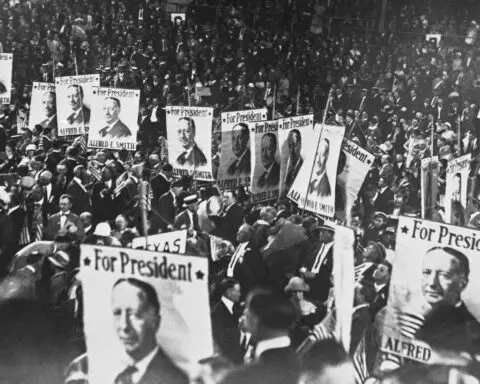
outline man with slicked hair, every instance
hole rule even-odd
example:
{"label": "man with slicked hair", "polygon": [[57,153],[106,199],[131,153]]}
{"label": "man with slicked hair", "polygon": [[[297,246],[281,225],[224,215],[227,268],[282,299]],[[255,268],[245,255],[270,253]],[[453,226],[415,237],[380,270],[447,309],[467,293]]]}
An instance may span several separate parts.
{"label": "man with slicked hair", "polygon": [[106,126],[99,131],[100,138],[108,140],[124,138],[128,138],[132,136],[131,130],[119,119],[119,115],[121,110],[121,104],[120,100],[114,97],[108,97],[104,99],[103,109],[106,125]]}

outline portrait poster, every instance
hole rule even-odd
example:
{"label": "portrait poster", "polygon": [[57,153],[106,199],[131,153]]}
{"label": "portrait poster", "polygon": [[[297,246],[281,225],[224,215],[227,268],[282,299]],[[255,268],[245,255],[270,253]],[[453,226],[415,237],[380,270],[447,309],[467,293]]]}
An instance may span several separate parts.
{"label": "portrait poster", "polygon": [[194,179],[198,180],[209,181],[213,180],[212,171],[212,151],[211,147],[212,135],[213,108],[206,107],[166,106],[166,116],[169,160],[173,167],[175,176],[192,175]]}
{"label": "portrait poster", "polygon": [[33,131],[34,125],[41,125],[44,129],[57,134],[57,122],[56,99],[55,84],[51,83],[33,82],[32,87],[32,92],[30,109],[29,114],[29,129]]}
{"label": "portrait poster", "polygon": [[350,339],[352,318],[354,297],[354,249],[355,235],[352,229],[338,225],[334,225],[335,231],[335,239],[333,251],[333,269],[332,273],[334,281],[333,281],[335,304],[337,320],[336,323],[336,338],[344,347],[346,351],[350,348]]}
{"label": "portrait poster", "polygon": [[455,225],[463,226],[467,224],[467,214],[466,214],[468,190],[468,183],[471,160],[471,153],[458,158],[450,160],[447,165],[446,180],[446,185],[444,201],[445,216],[443,221]]}
{"label": "portrait poster", "polygon": [[140,90],[100,87],[93,87],[93,91],[92,100],[93,100],[91,120],[88,136],[88,147],[93,148],[111,149],[116,150],[125,149],[129,151],[135,151],[137,142],[138,124],[138,116],[140,97]]}
{"label": "portrait poster", "polygon": [[[170,372],[179,368],[190,375],[195,373],[198,361],[212,355],[213,348],[209,308],[208,283],[208,260],[204,258],[159,252],[82,244],[80,278],[82,282],[84,313],[84,324],[89,370],[89,384],[115,383],[119,376],[127,367],[142,361],[145,356],[154,355],[143,376],[159,378],[168,366]],[[134,318],[127,315],[131,312],[136,313]]]}
{"label": "portrait poster", "polygon": [[280,121],[266,121],[249,123],[250,133],[250,142],[255,144],[252,146],[251,177],[251,203],[257,203],[271,200],[278,199],[279,195],[280,171],[280,153],[278,143],[278,137]]}
{"label": "portrait poster", "polygon": [[16,119],[16,128],[17,134],[21,135],[24,131],[29,129],[29,115],[26,109],[22,108],[21,108],[17,110]]}
{"label": "portrait poster", "polygon": [[313,138],[314,146],[309,150],[310,156],[306,158],[303,165],[288,194],[288,198],[297,204],[302,209],[331,218],[333,218],[335,213],[335,191],[338,161],[345,131],[344,127],[327,125],[322,126],[319,124],[315,126]]}
{"label": "portrait poster", "polygon": [[93,98],[93,86],[100,86],[100,78],[98,74],[92,74],[88,75],[83,75],[58,77],[55,79],[56,91],[56,102],[58,133],[59,136],[68,136],[81,135],[87,133],[89,128],[91,116],[91,109],[94,103]]}
{"label": "portrait poster", "polygon": [[151,235],[147,237],[140,237],[132,239],[132,249],[146,249],[151,251],[160,252],[164,252],[178,254],[184,254],[186,249],[187,234],[187,230],[182,230],[180,231],[175,231],[164,233],[159,234]]}
{"label": "portrait poster", "polygon": [[475,278],[480,272],[480,231],[469,228],[463,228],[446,224],[408,217],[400,216],[396,238],[396,256],[393,262],[393,268],[382,336],[381,350],[385,353],[382,358],[399,363],[410,360],[422,363],[433,364],[438,361],[439,351],[471,352],[478,349],[480,338],[480,303],[478,294],[480,287],[480,280]]}
{"label": "portrait poster", "polygon": [[304,142],[310,140],[314,123],[313,114],[310,115],[298,116],[279,119],[280,125],[279,137],[280,159],[280,185],[279,189],[281,195],[285,195],[291,187],[303,164],[305,156],[305,149]]}
{"label": "portrait poster", "polygon": [[0,53],[0,105],[9,104],[11,103],[12,77],[13,59],[13,53]]}
{"label": "portrait poster", "polygon": [[421,217],[424,219],[432,219],[436,208],[437,197],[438,193],[438,179],[440,162],[437,155],[432,157],[422,159],[421,164],[421,201],[422,213]]}
{"label": "portrait poster", "polygon": [[367,175],[374,161],[375,156],[354,142],[345,138],[343,142],[338,164],[337,186],[338,190],[335,203],[336,209],[335,216],[340,220],[345,221],[348,210],[346,207],[351,206],[346,203],[355,201]]}
{"label": "portrait poster", "polygon": [[233,189],[242,186],[250,186],[251,168],[251,149],[250,136],[248,124],[257,121],[265,121],[267,118],[267,109],[255,109],[253,110],[226,112],[221,113],[221,130],[222,134],[221,149],[219,169],[217,177],[217,183],[221,189]]}

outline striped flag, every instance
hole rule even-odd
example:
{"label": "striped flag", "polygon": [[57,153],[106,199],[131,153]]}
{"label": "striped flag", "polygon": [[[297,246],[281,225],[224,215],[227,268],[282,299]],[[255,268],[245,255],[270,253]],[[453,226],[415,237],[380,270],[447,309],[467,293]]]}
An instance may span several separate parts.
{"label": "striped flag", "polygon": [[40,222],[36,224],[35,233],[35,241],[41,241],[43,237],[43,223]]}
{"label": "striped flag", "polygon": [[94,177],[97,181],[101,181],[102,177],[101,172],[94,167],[93,165],[89,164],[87,168],[87,169],[93,178]]}
{"label": "striped flag", "polygon": [[124,189],[129,178],[127,172],[124,172],[123,174],[118,177],[116,181],[116,185],[117,185],[114,191],[114,193],[116,196]]}
{"label": "striped flag", "polygon": [[30,244],[31,242],[30,232],[28,226],[28,221],[27,216],[25,216],[24,223],[21,231],[19,244],[23,246]]}
{"label": "striped flag", "polygon": [[352,358],[355,372],[355,380],[356,384],[363,384],[369,376],[366,360],[365,337],[365,332],[364,332],[358,344],[356,349],[353,354]]}
{"label": "striped flag", "polygon": [[75,145],[79,146],[82,152],[87,152],[87,147],[86,142],[85,135],[81,135],[75,139],[73,143]]}

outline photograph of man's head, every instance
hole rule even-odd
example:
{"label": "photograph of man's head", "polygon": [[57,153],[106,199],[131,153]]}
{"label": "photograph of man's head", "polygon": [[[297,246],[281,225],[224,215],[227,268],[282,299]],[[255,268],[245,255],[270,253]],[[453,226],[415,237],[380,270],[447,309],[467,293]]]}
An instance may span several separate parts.
{"label": "photograph of man's head", "polygon": [[196,167],[207,165],[207,160],[205,155],[195,142],[196,130],[195,121],[189,117],[181,117],[177,123],[177,137],[183,151],[176,159],[177,164],[181,166]]}
{"label": "photograph of man's head", "polygon": [[292,185],[303,163],[303,158],[301,157],[302,143],[302,138],[299,130],[294,129],[289,132],[287,139],[288,152],[289,156],[288,163],[287,174],[285,183],[289,187]]}
{"label": "photograph of man's head", "polygon": [[227,170],[227,174],[231,176],[250,175],[251,169],[251,158],[249,136],[249,132],[248,125],[244,123],[238,123],[233,127],[232,134],[232,151],[235,156],[235,159],[232,163]]}
{"label": "photograph of man's head", "polygon": [[113,139],[128,138],[132,136],[131,130],[120,120],[119,116],[121,112],[122,107],[121,102],[118,98],[112,97],[108,97],[104,99],[103,106],[103,115],[106,125],[99,132],[100,137],[107,139]]}
{"label": "photograph of man's head", "polygon": [[48,128],[52,129],[56,128],[56,96],[55,92],[50,91],[44,93],[41,100],[42,117],[40,118],[42,119],[38,124],[44,128]]}
{"label": "photograph of man's head", "polygon": [[329,157],[330,149],[330,141],[325,138],[320,141],[314,166],[314,172],[312,176],[312,180],[309,186],[309,194],[313,194],[315,196],[324,197],[331,196],[332,192],[331,185],[326,171]]}
{"label": "photograph of man's head", "polygon": [[258,188],[266,188],[278,186],[280,177],[280,167],[275,158],[277,150],[277,137],[272,133],[266,133],[262,136],[260,150],[261,162],[263,166],[264,170],[258,181]]}
{"label": "photograph of man's head", "polygon": [[133,278],[121,278],[114,284],[111,295],[111,302],[113,322],[117,336],[128,358],[124,368],[120,370],[116,376],[115,383],[134,383],[138,384],[156,382],[161,378],[168,382],[185,382],[185,375],[180,371],[157,343],[157,334],[161,325],[161,304],[154,287],[143,281]]}
{"label": "photograph of man's head", "polygon": [[88,124],[90,121],[90,109],[84,105],[84,92],[82,86],[74,84],[67,87],[67,99],[70,110],[65,121],[65,124],[70,125],[75,125]]}

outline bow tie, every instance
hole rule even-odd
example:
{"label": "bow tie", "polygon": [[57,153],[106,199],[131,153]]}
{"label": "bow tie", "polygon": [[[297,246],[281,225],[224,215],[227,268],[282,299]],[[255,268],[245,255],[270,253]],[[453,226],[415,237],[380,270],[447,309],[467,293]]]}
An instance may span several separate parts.
{"label": "bow tie", "polygon": [[68,217],[68,213],[62,213],[61,216],[64,217]]}

